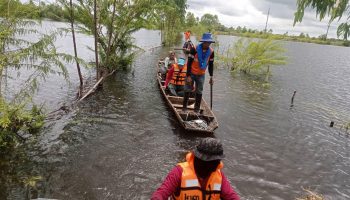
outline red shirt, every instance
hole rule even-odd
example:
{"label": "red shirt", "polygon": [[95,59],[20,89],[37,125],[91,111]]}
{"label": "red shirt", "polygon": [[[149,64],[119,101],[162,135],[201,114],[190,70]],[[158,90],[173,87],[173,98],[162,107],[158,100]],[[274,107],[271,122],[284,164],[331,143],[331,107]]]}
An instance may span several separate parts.
{"label": "red shirt", "polygon": [[166,80],[164,86],[167,87],[169,82],[170,82],[173,76],[174,70],[174,66],[173,64],[169,70],[168,69]]}
{"label": "red shirt", "polygon": [[[162,184],[157,190],[157,191],[152,194],[151,200],[167,200],[171,195],[175,193],[179,193],[180,185],[181,185],[182,169],[180,166],[175,166],[170,172],[167,176]],[[238,195],[233,189],[224,174],[222,172],[222,182],[220,198],[224,200],[239,200],[239,196]],[[205,186],[206,184],[204,183],[208,180],[203,180],[199,179],[199,181],[201,186]]]}

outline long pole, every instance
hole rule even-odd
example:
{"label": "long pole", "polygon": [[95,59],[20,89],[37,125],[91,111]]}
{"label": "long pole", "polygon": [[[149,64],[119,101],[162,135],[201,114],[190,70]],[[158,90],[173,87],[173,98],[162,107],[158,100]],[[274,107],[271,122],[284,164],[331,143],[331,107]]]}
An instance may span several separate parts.
{"label": "long pole", "polygon": [[213,84],[210,84],[210,107],[212,111],[213,94]]}
{"label": "long pole", "polygon": [[97,7],[96,3],[97,4],[96,0],[94,0],[94,38],[95,50],[95,54],[96,70],[96,80],[99,80],[99,69],[98,52],[98,48],[97,41],[98,37],[97,32]]}

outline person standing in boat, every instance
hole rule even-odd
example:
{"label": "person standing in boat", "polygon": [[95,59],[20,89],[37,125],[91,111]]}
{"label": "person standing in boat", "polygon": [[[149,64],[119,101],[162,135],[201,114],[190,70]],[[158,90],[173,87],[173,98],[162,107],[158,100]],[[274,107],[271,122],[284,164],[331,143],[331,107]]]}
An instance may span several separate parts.
{"label": "person standing in boat", "polygon": [[151,200],[166,200],[170,197],[177,200],[186,200],[188,199],[205,200],[209,199],[214,200],[239,200],[239,196],[233,189],[222,171],[223,164],[221,161],[224,157],[222,144],[218,139],[212,138],[206,138],[201,140],[193,152],[188,153],[186,156],[186,162],[180,163],[169,173],[161,185],[152,195]]}
{"label": "person standing in boat", "polygon": [[189,31],[187,31],[184,33],[185,37],[185,42],[183,46],[183,52],[186,56],[187,55],[190,53],[191,49],[195,47],[191,40],[190,41],[191,32]]}
{"label": "person standing in boat", "polygon": [[172,96],[179,96],[183,97],[184,95],[184,89],[186,76],[187,70],[186,62],[184,58],[179,58],[178,61],[178,63],[172,64],[172,66],[168,71],[166,80],[165,85],[169,90]]}
{"label": "person standing in boat", "polygon": [[214,50],[210,47],[211,43],[216,43],[212,38],[211,33],[204,33],[200,41],[201,43],[194,48],[192,48],[188,57],[187,68],[187,75],[185,87],[185,91],[183,105],[183,111],[185,112],[187,111],[187,107],[189,96],[194,82],[196,86],[195,95],[195,105],[194,112],[200,112],[200,108],[205,77],[205,73],[208,67],[210,77],[209,84],[213,85],[213,80],[212,75],[213,77],[214,59]]}

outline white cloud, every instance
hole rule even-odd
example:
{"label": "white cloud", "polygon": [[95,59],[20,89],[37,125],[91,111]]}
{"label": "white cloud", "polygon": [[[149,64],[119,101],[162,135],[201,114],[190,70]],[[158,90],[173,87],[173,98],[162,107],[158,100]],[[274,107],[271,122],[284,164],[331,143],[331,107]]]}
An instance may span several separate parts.
{"label": "white cloud", "polygon": [[[265,26],[268,8],[270,8],[270,14],[268,26],[268,29],[272,28],[275,33],[283,33],[288,32],[292,34],[300,34],[300,32],[308,33],[311,36],[318,36],[325,33],[327,29],[327,19],[321,22],[317,19],[314,11],[309,10],[305,12],[303,22],[297,24],[293,28],[294,13],[296,9],[296,4],[294,0],[238,0],[188,0],[188,11],[194,13],[196,17],[200,18],[204,13],[217,14],[221,23],[228,27],[245,26],[249,28],[263,30]],[[329,37],[336,37],[336,29],[338,22],[333,22],[329,32]]]}

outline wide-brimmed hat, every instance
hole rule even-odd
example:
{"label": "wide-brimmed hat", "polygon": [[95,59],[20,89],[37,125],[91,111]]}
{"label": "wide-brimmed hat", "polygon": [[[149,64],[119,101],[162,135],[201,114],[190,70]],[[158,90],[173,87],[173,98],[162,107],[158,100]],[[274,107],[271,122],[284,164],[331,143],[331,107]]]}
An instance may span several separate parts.
{"label": "wide-brimmed hat", "polygon": [[179,58],[178,61],[178,65],[182,65],[181,66],[185,65],[185,58]]}
{"label": "wide-brimmed hat", "polygon": [[213,138],[203,138],[196,147],[194,151],[194,156],[204,161],[208,161],[219,160],[223,159],[225,156],[223,152],[223,147],[221,141],[217,139]]}
{"label": "wide-brimmed hat", "polygon": [[208,32],[206,33],[204,33],[201,40],[200,41],[200,42],[204,42],[215,43],[215,42],[212,37],[212,34]]}

